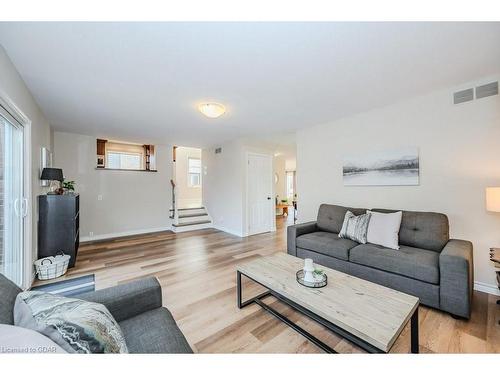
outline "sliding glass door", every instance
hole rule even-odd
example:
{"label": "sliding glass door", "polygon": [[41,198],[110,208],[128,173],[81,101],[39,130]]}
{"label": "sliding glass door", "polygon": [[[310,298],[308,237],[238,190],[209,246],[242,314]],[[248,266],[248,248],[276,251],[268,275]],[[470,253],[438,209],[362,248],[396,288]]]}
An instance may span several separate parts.
{"label": "sliding glass door", "polygon": [[24,165],[23,161],[24,149],[23,142],[24,138],[23,129],[9,114],[0,107],[0,220],[0,272],[6,276],[18,285],[22,285],[24,264],[23,256],[24,252],[23,240],[24,236],[23,226],[27,210],[27,202],[24,198],[23,187]]}

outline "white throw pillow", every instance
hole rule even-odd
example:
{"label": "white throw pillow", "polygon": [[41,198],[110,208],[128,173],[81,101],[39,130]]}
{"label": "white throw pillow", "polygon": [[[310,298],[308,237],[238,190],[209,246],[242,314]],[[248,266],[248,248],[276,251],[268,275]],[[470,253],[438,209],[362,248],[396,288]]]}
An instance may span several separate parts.
{"label": "white throw pillow", "polygon": [[399,236],[398,236],[401,224],[402,216],[402,211],[391,213],[380,213],[367,210],[371,215],[368,227],[367,236],[367,242],[370,243],[380,245],[392,249],[399,250]]}
{"label": "white throw pillow", "polygon": [[43,354],[50,353],[67,353],[61,347],[47,337],[36,331],[17,326],[0,324],[0,353],[18,353],[35,354],[39,353]]}

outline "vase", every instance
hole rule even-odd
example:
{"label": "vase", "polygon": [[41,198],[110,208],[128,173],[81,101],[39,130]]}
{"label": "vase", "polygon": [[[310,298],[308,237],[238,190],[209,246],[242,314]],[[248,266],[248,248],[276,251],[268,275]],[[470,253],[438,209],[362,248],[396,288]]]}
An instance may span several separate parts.
{"label": "vase", "polygon": [[308,258],[307,257],[304,261],[304,269],[303,267],[304,275],[304,281],[309,282],[315,282],[314,273],[314,267],[312,259]]}

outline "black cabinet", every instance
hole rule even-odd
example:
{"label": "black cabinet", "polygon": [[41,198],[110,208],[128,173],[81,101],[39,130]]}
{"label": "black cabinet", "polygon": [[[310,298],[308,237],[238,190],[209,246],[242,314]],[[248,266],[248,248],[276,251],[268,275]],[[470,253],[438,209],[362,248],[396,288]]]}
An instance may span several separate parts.
{"label": "black cabinet", "polygon": [[72,195],[42,195],[38,196],[38,207],[39,211],[38,224],[38,258],[56,255],[60,250],[71,257],[69,267],[73,267],[75,263],[79,245],[79,194]]}

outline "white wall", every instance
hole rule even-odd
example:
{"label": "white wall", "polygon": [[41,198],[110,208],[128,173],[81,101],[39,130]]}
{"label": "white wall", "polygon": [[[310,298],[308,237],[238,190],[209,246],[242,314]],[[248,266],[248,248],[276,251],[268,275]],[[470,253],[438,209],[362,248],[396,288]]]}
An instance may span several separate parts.
{"label": "white wall", "polygon": [[[474,256],[476,287],[485,289],[489,284],[494,290],[494,273],[488,254],[490,246],[500,246],[500,214],[485,211],[485,186],[500,186],[500,96],[489,97],[458,105],[452,105],[452,92],[473,85],[463,85],[438,92],[340,120],[299,131],[297,137],[297,179],[301,222],[315,219],[319,205],[324,202],[356,207],[401,209],[443,212],[449,216],[451,237],[471,240],[474,245]],[[342,185],[342,159],[344,155],[379,150],[400,148],[407,146],[418,146],[420,153],[420,186],[351,187]],[[472,83],[492,82],[491,78]]]}
{"label": "white wall", "polygon": [[32,253],[33,259],[37,259],[37,220],[38,216],[37,201],[37,195],[46,193],[46,189],[41,187],[39,177],[40,153],[41,147],[51,148],[50,126],[41,110],[3,48],[0,45],[0,95],[14,104],[31,122],[31,184],[32,192],[31,197],[32,219]]}
{"label": "white wall", "polygon": [[202,149],[202,165],[203,203],[212,218],[214,226],[219,229],[239,236],[243,236],[243,197],[242,193],[244,188],[244,166],[242,150],[242,146],[238,141],[227,143],[222,145],[222,152],[219,154],[215,154],[215,148]]}
{"label": "white wall", "polygon": [[[215,227],[221,230],[240,236],[247,236],[246,169],[246,160],[248,152],[260,153],[272,156],[274,151],[265,146],[249,140],[239,139],[216,147],[222,147],[222,153],[215,155],[215,148],[207,148],[202,150],[203,180],[203,203],[211,216]],[[275,196],[274,188],[271,196]],[[275,222],[273,209],[273,222]]]}
{"label": "white wall", "polygon": [[[88,136],[55,131],[54,136],[54,165],[63,169],[65,179],[76,181],[76,191],[80,193],[80,235],[81,241],[106,238],[138,233],[143,233],[170,229],[169,209],[171,205],[171,188],[170,181],[172,173],[171,147],[164,145],[157,145],[157,172],[123,171],[96,169],[96,138]],[[102,196],[102,200],[98,201],[98,196]],[[92,237],[89,232],[94,232]]]}
{"label": "white wall", "polygon": [[188,158],[196,158],[201,159],[201,149],[185,147],[178,147],[176,151],[175,175],[177,198],[177,208],[199,206],[202,202],[202,187],[193,187],[188,185]]}

